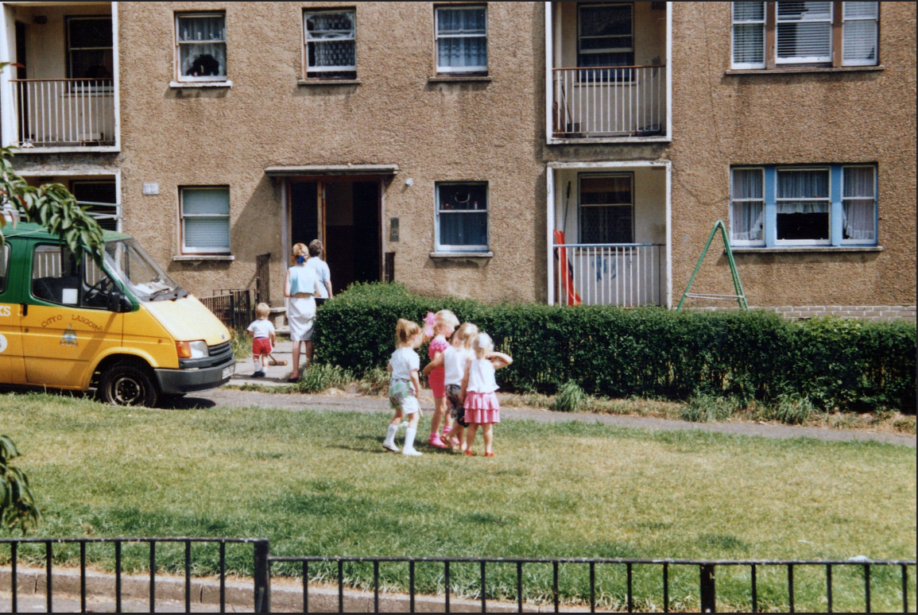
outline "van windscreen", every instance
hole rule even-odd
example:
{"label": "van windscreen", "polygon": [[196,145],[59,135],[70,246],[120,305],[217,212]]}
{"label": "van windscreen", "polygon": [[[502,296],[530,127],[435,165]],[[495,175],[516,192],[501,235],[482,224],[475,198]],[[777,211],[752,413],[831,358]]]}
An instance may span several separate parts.
{"label": "van windscreen", "polygon": [[187,292],[171,279],[168,275],[153,259],[148,256],[134,239],[106,242],[106,263],[111,270],[130,290],[139,301],[153,301],[171,299],[187,296]]}

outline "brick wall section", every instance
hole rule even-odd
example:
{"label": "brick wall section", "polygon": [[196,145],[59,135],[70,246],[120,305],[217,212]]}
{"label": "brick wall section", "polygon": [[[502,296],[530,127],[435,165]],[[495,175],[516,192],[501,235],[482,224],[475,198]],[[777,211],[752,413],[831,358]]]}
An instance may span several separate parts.
{"label": "brick wall section", "polygon": [[[823,305],[821,306],[750,306],[750,309],[761,309],[774,311],[789,319],[807,319],[831,315],[846,318],[855,318],[873,321],[904,320],[916,323],[916,306],[851,306]],[[732,310],[739,309],[735,307],[699,307],[689,309],[700,311]]]}

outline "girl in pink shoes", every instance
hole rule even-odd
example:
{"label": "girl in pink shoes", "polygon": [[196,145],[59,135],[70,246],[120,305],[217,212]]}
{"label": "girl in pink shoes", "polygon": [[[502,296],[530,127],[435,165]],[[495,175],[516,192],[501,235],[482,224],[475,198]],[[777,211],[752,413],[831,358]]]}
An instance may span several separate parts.
{"label": "girl in pink shoes", "polygon": [[495,370],[512,365],[512,358],[505,354],[494,351],[491,337],[482,331],[476,337],[473,343],[474,355],[467,361],[461,391],[464,401],[465,419],[468,424],[467,442],[465,454],[472,455],[472,447],[478,426],[481,425],[485,444],[485,457],[493,457],[492,446],[493,439],[492,425],[499,422],[499,403],[495,392],[498,388],[495,378]]}
{"label": "girl in pink shoes", "polygon": [[397,348],[391,356],[387,369],[390,373],[389,400],[395,411],[394,418],[390,421],[383,447],[391,452],[400,452],[393,441],[405,414],[409,416],[402,455],[421,456],[414,446],[420,414],[420,408],[417,396],[420,389],[418,374],[420,359],[416,351],[423,341],[422,330],[418,324],[404,319],[398,319],[396,337]]}
{"label": "girl in pink shoes", "polygon": [[461,384],[463,379],[465,366],[472,354],[472,345],[475,338],[478,334],[478,327],[471,323],[464,323],[455,332],[452,339],[452,345],[443,352],[443,362],[445,375],[444,380],[446,395],[450,416],[453,422],[453,427],[450,433],[449,442],[454,452],[460,450],[465,451],[464,429],[469,425],[465,419],[464,407],[461,398]]}
{"label": "girl in pink shoes", "polygon": [[444,418],[446,406],[446,394],[444,380],[443,354],[451,345],[446,341],[454,332],[459,323],[454,313],[449,310],[442,310],[434,314],[430,314],[424,319],[432,321],[432,332],[434,336],[429,345],[428,355],[431,361],[422,372],[428,376],[428,381],[434,397],[435,408],[431,423],[431,429],[428,444],[434,447],[443,449],[449,447],[440,436],[439,429],[442,421],[444,425],[444,436],[448,439],[449,429]]}

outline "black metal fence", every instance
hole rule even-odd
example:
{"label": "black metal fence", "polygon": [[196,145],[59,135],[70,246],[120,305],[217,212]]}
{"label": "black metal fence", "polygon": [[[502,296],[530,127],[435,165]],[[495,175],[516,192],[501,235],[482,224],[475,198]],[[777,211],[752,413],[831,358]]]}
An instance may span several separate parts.
{"label": "black metal fence", "polygon": [[148,544],[149,588],[149,612],[156,612],[157,545],[165,543],[181,543],[184,547],[183,569],[184,575],[184,613],[190,613],[192,609],[192,544],[213,544],[218,546],[217,571],[219,579],[219,605],[221,613],[226,612],[226,580],[227,544],[251,544],[253,548],[253,566],[254,570],[253,607],[255,613],[268,612],[269,580],[268,558],[269,552],[269,542],[264,539],[220,538],[153,537],[131,538],[72,538],[0,539],[0,545],[9,545],[10,573],[11,612],[19,612],[18,565],[24,547],[35,545],[43,554],[30,553],[29,561],[34,561],[36,556],[44,560],[44,573],[46,612],[55,612],[53,606],[54,584],[53,566],[55,546],[76,545],[79,549],[79,584],[80,612],[87,613],[87,544],[110,544],[113,550],[115,574],[114,600],[116,612],[122,612],[122,563],[124,545]]}
{"label": "black metal fence", "polygon": [[245,329],[255,318],[254,313],[255,303],[252,299],[252,291],[244,289],[222,289],[214,291],[214,296],[199,298],[202,303],[218,317],[225,326],[232,330]]}
{"label": "black metal fence", "polygon": [[[864,601],[858,606],[868,613],[873,609],[872,594],[878,581],[871,582],[876,570],[882,571],[882,588],[888,599],[901,576],[901,611],[909,613],[910,569],[914,575],[916,560],[878,561],[856,560],[711,560],[584,558],[454,558],[271,556],[267,539],[167,537],[141,537],[133,538],[20,538],[0,539],[0,545],[9,545],[11,612],[19,612],[19,561],[43,562],[46,612],[53,612],[54,578],[53,561],[74,561],[73,549],[78,548],[80,611],[87,612],[87,545],[111,545],[114,562],[114,588],[115,612],[122,612],[122,583],[125,545],[147,545],[147,549],[132,553],[131,565],[135,568],[149,567],[149,612],[156,611],[157,545],[180,543],[185,551],[171,554],[164,568],[184,572],[184,613],[192,612],[192,569],[210,570],[215,563],[219,582],[219,612],[227,609],[227,545],[251,545],[251,555],[234,551],[235,568],[253,571],[251,605],[255,613],[271,611],[271,570],[283,567],[284,575],[302,574],[302,593],[286,591],[284,608],[346,612],[346,605],[361,611],[404,610],[469,610],[468,596],[475,597],[482,613],[497,607],[503,611],[543,610],[537,602],[526,602],[527,594],[549,599],[555,613],[561,611],[563,598],[560,583],[565,576],[581,575],[588,577],[587,592],[577,610],[609,607],[597,600],[599,590],[608,591],[609,570],[618,570],[623,585],[615,590],[625,597],[616,610],[635,611],[635,577],[639,567],[644,582],[650,569],[660,593],[652,601],[666,612],[699,608],[682,597],[671,601],[674,569],[680,569],[679,592],[685,591],[685,568],[697,570],[697,602],[702,612],[717,612],[717,571],[740,568],[748,571],[748,585],[743,585],[753,613],[761,611],[759,575],[767,571],[781,570],[788,603],[776,606],[795,613],[795,575],[801,567],[822,569],[826,612],[833,612],[840,591],[845,601],[840,612],[850,609],[853,590],[849,579],[838,589],[837,570],[858,572]],[[346,596],[346,586],[359,585],[353,566],[372,566],[372,594]],[[536,568],[550,572],[551,589],[545,593],[541,587],[527,593],[523,574]],[[436,590],[427,582],[423,595],[417,588],[417,566],[436,567]],[[336,595],[309,587],[310,580],[317,577],[336,582]],[[381,567],[402,573],[407,564],[407,579],[387,576],[387,585],[381,586]],[[194,561],[192,546],[198,544],[217,546],[217,554],[202,555],[200,546]],[[766,609],[775,610],[773,579],[765,589],[771,593]],[[641,586],[639,607],[648,605],[646,582]],[[452,580],[456,570],[465,573],[461,588]],[[407,587],[407,595],[387,592],[392,587]],[[310,595],[322,592],[320,604],[311,604]],[[475,571],[473,585],[469,585],[469,566]],[[461,594],[467,597],[459,603],[450,599]],[[381,606],[381,590],[389,603]],[[499,592],[492,589],[497,583],[503,587]],[[315,574],[320,567],[326,574]],[[892,610],[887,602],[883,610]],[[232,607],[246,606],[233,602]],[[731,590],[735,600],[735,583]]]}
{"label": "black metal fence", "polygon": [[[552,559],[518,558],[509,559],[496,558],[301,557],[268,557],[269,566],[279,563],[299,563],[302,567],[302,611],[310,611],[309,586],[310,564],[332,564],[337,566],[337,612],[345,612],[345,563],[370,563],[373,568],[373,612],[380,612],[380,563],[408,564],[408,605],[403,605],[409,612],[416,613],[416,564],[442,564],[442,607],[446,613],[451,612],[451,564],[471,564],[479,566],[478,600],[483,613],[488,611],[489,598],[487,564],[515,566],[515,599],[518,612],[524,612],[524,566],[550,565],[552,569],[552,585],[551,596],[554,612],[560,612],[561,600],[559,581],[561,564],[587,567],[589,577],[589,611],[595,613],[597,606],[597,566],[625,567],[625,607],[629,613],[634,611],[634,567],[659,567],[661,586],[661,601],[663,612],[670,612],[670,582],[671,566],[693,567],[698,569],[698,595],[701,612],[717,612],[716,571],[718,567],[747,567],[750,572],[749,595],[752,613],[760,612],[757,575],[763,568],[785,568],[789,612],[795,613],[795,569],[803,566],[824,568],[827,612],[833,613],[834,603],[833,571],[841,567],[860,569],[863,575],[864,608],[867,613],[872,612],[871,593],[871,570],[878,568],[899,568],[901,572],[901,598],[902,612],[908,612],[909,568],[915,568],[917,561],[869,561],[849,560],[827,561],[785,560],[691,560],[603,559],[568,558]],[[535,605],[529,605],[529,610],[535,610]],[[431,607],[425,604],[425,611]]]}

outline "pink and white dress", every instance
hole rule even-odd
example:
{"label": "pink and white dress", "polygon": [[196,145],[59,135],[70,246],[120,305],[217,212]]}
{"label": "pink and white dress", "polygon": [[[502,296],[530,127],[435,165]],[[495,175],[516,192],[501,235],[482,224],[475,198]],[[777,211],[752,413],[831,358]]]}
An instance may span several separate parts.
{"label": "pink and white dress", "polygon": [[469,378],[465,403],[465,419],[468,423],[487,424],[499,423],[499,403],[495,392],[499,389],[495,379],[495,369],[490,360],[472,358],[469,370]]}

